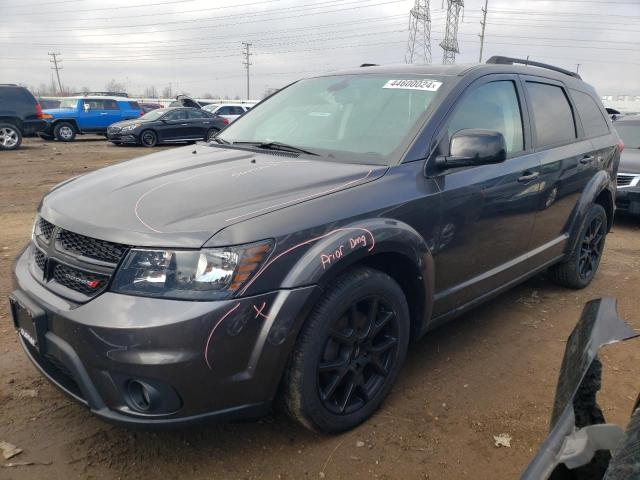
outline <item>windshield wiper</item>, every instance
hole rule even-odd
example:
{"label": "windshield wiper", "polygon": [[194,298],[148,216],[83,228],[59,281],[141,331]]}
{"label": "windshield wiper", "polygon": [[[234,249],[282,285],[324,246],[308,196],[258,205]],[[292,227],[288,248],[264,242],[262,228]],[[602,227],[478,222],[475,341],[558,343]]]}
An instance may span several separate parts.
{"label": "windshield wiper", "polygon": [[271,150],[288,151],[286,152],[300,153],[317,156],[321,156],[317,153],[313,152],[291,145],[279,142],[263,142],[241,141],[236,141],[231,144],[237,145],[241,145],[243,144],[256,146],[258,148]]}

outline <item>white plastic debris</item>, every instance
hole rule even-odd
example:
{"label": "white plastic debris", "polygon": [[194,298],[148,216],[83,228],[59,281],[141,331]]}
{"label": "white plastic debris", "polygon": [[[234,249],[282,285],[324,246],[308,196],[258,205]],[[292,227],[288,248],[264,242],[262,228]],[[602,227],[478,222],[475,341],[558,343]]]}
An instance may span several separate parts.
{"label": "white plastic debris", "polygon": [[497,447],[503,447],[510,448],[511,446],[511,436],[505,433],[502,433],[496,436],[493,436],[496,448]]}

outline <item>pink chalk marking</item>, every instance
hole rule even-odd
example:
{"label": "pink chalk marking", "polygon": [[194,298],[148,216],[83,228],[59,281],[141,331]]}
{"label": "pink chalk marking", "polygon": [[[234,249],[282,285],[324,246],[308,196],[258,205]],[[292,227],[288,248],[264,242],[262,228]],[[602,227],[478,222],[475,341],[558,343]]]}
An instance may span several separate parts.
{"label": "pink chalk marking", "polygon": [[228,311],[216,322],[211,331],[208,337],[204,353],[205,361],[209,369],[212,370],[212,368],[209,362],[208,357],[209,346],[213,335],[218,326],[232,313],[240,306],[239,302]]}
{"label": "pink chalk marking", "polygon": [[[169,181],[154,187],[143,193],[137,200],[134,207],[134,213],[138,220],[148,229],[156,233],[163,233],[163,232],[151,226],[142,219],[139,212],[140,204],[145,197],[157,190],[171,184],[187,181],[200,176],[216,173],[217,174],[222,172],[235,170],[243,168],[247,168],[243,165],[235,165],[235,166],[228,168],[215,169],[207,172],[195,174],[182,179]],[[278,166],[287,163],[306,163],[306,160],[299,160],[295,161],[291,160],[282,160],[284,161],[276,162],[266,163],[267,166]]]}
{"label": "pink chalk marking", "polygon": [[305,196],[292,200],[253,211],[236,216],[225,220],[225,222],[229,222],[248,216],[263,212],[264,211],[285,206],[297,202],[311,199],[331,193],[340,190],[349,186],[355,183],[361,182],[367,179],[371,174],[373,170],[369,170],[367,174],[362,178],[350,181],[344,184],[322,192]]}
{"label": "pink chalk marking", "polygon": [[258,316],[262,316],[263,318],[268,319],[268,318],[269,317],[262,313],[266,306],[266,302],[263,302],[260,308],[256,307],[256,305],[253,305],[253,309],[255,310],[256,314],[254,318],[258,319]]}
{"label": "pink chalk marking", "polygon": [[366,232],[370,236],[372,241],[370,246],[367,251],[372,251],[375,246],[375,239],[371,231],[364,228],[356,227],[345,227],[332,230],[325,234],[305,241],[295,245],[274,257],[263,266],[250,280],[239,293],[243,295],[256,279],[273,263],[283,256],[300,247],[324,238],[340,231],[352,231],[357,230]]}

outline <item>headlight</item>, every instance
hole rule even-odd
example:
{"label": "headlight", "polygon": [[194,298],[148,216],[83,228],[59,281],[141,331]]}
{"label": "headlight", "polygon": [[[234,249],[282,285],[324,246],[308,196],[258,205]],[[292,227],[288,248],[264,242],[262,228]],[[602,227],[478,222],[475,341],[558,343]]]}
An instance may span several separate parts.
{"label": "headlight", "polygon": [[112,286],[113,291],[120,293],[144,296],[181,299],[211,300],[229,298],[242,286],[267,258],[272,246],[270,241],[231,247],[196,250],[167,250],[131,249],[116,273]]}
{"label": "headlight", "polygon": [[131,131],[140,126],[140,124],[130,124],[132,125],[127,125],[121,128],[121,132],[124,132]]}

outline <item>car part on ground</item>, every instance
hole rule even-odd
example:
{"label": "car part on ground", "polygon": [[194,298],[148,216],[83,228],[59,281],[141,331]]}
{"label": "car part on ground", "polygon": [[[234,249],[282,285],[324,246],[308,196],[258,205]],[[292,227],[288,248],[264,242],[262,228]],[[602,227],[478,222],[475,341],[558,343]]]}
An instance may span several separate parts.
{"label": "car part on ground", "polygon": [[[16,290],[13,295],[15,326],[27,354],[51,380],[102,417],[130,425],[185,424],[205,418],[244,418],[265,412],[276,398],[286,371],[285,402],[293,417],[315,430],[338,431],[351,428],[375,412],[388,393],[404,357],[407,342],[534,275],[562,262],[571,266],[560,277],[579,289],[592,281],[614,212],[615,175],[621,147],[594,89],[573,76],[539,66],[481,65],[367,67],[298,81],[260,103],[205,144],[160,152],[81,176],[52,189],[41,202],[32,240],[15,264]],[[212,115],[200,109],[180,107],[154,110],[143,117],[111,126],[107,135],[113,143],[139,142],[139,135],[152,128],[159,142],[201,140],[210,136]],[[270,247],[249,253],[244,249],[259,245]],[[187,138],[182,128],[200,129]]]}
{"label": "car part on ground", "polygon": [[[639,436],[638,411],[634,415],[626,435],[620,427],[606,423],[601,410],[596,401],[596,394],[600,390],[602,366],[597,356],[599,349],[606,345],[640,336],[617,315],[616,300],[609,298],[588,301],[578,322],[568,339],[560,371],[550,425],[550,432],[522,476],[522,480],[600,479],[637,478],[633,476],[620,477],[619,472],[629,473],[630,468],[640,475],[640,444],[634,441]],[[614,459],[611,463],[612,471],[608,472],[611,455],[615,452]]]}

